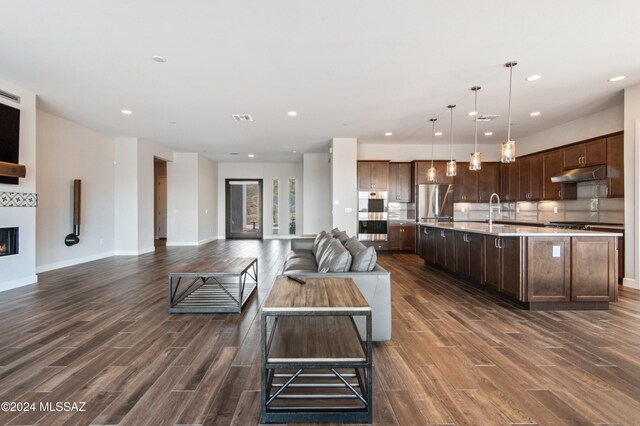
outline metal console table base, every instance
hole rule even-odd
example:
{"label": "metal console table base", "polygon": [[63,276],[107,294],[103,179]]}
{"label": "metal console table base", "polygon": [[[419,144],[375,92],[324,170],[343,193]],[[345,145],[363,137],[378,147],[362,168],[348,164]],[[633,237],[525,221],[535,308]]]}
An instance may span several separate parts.
{"label": "metal console table base", "polygon": [[247,261],[243,268],[237,271],[213,272],[178,272],[170,273],[168,285],[169,297],[169,313],[237,313],[241,312],[242,307],[257,288],[258,278],[258,262],[256,257]]}

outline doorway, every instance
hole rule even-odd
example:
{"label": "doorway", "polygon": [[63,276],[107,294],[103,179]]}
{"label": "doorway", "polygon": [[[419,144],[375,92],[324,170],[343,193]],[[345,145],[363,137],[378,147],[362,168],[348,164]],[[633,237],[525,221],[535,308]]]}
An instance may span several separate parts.
{"label": "doorway", "polygon": [[263,183],[262,179],[225,179],[225,188],[226,200],[225,204],[226,210],[225,218],[226,238],[231,239],[241,238],[246,239],[262,239],[263,235],[263,210],[262,205]]}
{"label": "doorway", "polygon": [[167,166],[166,161],[156,158],[154,158],[154,238],[156,241],[156,246],[158,242],[165,242],[167,237]]}

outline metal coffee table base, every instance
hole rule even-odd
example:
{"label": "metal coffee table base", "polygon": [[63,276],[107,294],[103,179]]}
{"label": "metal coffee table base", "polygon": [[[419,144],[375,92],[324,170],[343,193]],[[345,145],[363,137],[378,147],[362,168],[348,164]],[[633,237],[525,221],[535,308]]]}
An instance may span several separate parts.
{"label": "metal coffee table base", "polygon": [[258,276],[258,270],[257,259],[253,259],[244,270],[237,273],[201,272],[170,273],[168,285],[169,297],[169,313],[237,313],[241,312],[242,307],[257,288]]}

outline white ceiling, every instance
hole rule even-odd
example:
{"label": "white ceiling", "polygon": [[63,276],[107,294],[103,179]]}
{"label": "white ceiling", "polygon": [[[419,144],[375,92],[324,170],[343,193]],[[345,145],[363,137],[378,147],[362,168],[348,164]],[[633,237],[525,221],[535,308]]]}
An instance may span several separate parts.
{"label": "white ceiling", "polygon": [[[502,115],[499,119],[479,126],[481,131],[494,131],[493,138],[479,137],[482,143],[496,143],[506,137],[508,70],[502,64],[513,59],[520,63],[514,70],[512,134],[516,140],[541,130],[622,103],[622,89],[640,83],[640,1],[562,0],[515,1],[511,0],[470,1],[274,0],[235,1],[115,0],[0,0],[2,19],[0,27],[0,77],[38,93],[40,108],[108,134],[146,138],[180,150],[201,152],[212,159],[227,161],[244,160],[251,151],[258,161],[289,161],[301,158],[299,153],[324,151],[331,137],[357,137],[360,141],[409,143],[430,140],[429,117],[438,116],[443,140],[448,141],[449,118],[446,105],[455,102],[454,143],[468,143],[473,139],[473,121],[466,113],[473,110],[472,85],[480,85],[479,112]],[[233,113],[251,113],[254,123],[233,122]],[[606,81],[617,74],[628,78],[615,84]],[[537,82],[524,81],[531,73],[543,75]],[[150,60],[154,54],[166,57],[164,65]],[[120,114],[122,108],[134,110],[130,117]],[[538,118],[528,117],[531,111],[542,111]],[[227,155],[233,150],[243,153],[238,158]],[[286,114],[292,109],[299,113],[294,119]]]}

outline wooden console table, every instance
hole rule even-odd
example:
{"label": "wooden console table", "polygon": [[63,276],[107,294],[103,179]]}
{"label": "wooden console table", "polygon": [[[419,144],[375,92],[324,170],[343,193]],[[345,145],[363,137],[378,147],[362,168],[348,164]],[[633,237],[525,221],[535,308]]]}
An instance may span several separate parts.
{"label": "wooden console table", "polygon": [[[258,279],[258,260],[254,257],[239,257],[235,258],[210,258],[200,259],[195,263],[182,265],[169,274],[168,290],[169,296],[169,313],[202,313],[241,312],[242,307],[257,287]],[[183,280],[189,283],[184,285]]]}
{"label": "wooden console table", "polygon": [[[370,423],[372,418],[372,372],[371,309],[352,279],[336,278],[308,279],[305,285],[283,277],[278,277],[261,311],[262,359],[262,380],[261,423],[322,422]],[[364,316],[366,320],[366,338],[362,339],[353,320],[355,316]]]}

